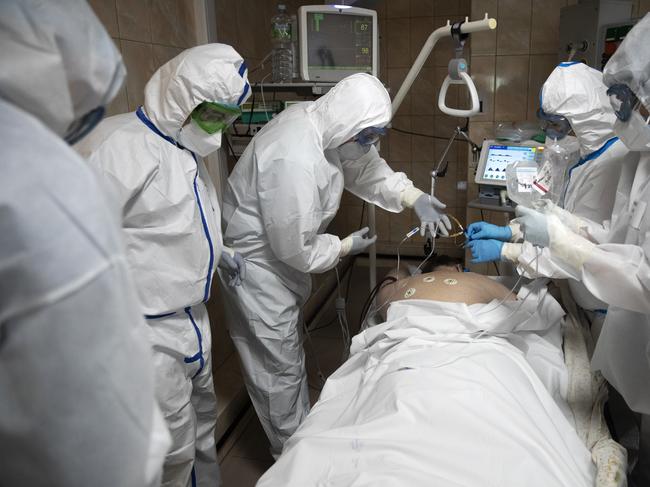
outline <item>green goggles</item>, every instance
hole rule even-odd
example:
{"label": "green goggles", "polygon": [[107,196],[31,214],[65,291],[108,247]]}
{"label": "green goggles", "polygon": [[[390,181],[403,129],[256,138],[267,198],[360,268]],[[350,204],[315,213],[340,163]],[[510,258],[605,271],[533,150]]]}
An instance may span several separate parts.
{"label": "green goggles", "polygon": [[191,118],[202,130],[211,135],[224,130],[229,126],[241,115],[242,111],[239,106],[205,101],[198,105],[191,113]]}

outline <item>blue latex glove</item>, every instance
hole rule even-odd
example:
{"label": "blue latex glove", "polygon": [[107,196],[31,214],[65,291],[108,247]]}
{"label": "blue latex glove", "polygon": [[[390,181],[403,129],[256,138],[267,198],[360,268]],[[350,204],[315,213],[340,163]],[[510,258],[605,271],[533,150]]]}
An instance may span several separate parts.
{"label": "blue latex glove", "polygon": [[503,242],[498,240],[483,239],[481,240],[473,240],[467,242],[466,247],[470,249],[473,258],[470,262],[474,264],[488,262],[497,261],[501,259],[501,251],[503,246]]}
{"label": "blue latex glove", "polygon": [[512,232],[509,226],[499,226],[483,221],[478,221],[470,224],[467,228],[466,232],[468,240],[493,239],[508,242],[512,237]]}
{"label": "blue latex glove", "polygon": [[234,252],[232,257],[229,252],[224,250],[222,253],[218,266],[226,271],[229,275],[229,286],[240,286],[242,282],[245,278],[246,272],[245,260],[238,252]]}
{"label": "blue latex glove", "polygon": [[547,247],[549,243],[548,224],[546,215],[543,214],[535,210],[527,208],[519,204],[516,208],[517,221],[520,225],[525,240],[539,247]]}

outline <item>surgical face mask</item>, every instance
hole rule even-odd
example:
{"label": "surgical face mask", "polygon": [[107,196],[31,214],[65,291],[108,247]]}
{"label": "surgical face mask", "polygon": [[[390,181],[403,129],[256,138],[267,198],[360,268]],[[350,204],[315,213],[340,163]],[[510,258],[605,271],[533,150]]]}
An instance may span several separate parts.
{"label": "surgical face mask", "polygon": [[85,114],[85,115],[72,123],[64,136],[64,140],[70,145],[73,145],[82,139],[86,135],[100,122],[104,115],[105,111],[105,106],[100,106]]}
{"label": "surgical face mask", "polygon": [[182,127],[179,136],[179,143],[183,146],[202,157],[205,157],[221,147],[222,132],[217,132],[213,134],[207,134],[192,118],[189,123]]}
{"label": "surgical face mask", "polygon": [[650,126],[648,125],[650,121],[650,117],[644,119],[642,115],[638,111],[634,111],[630,114],[628,122],[623,121],[617,118],[614,127],[614,131],[623,143],[630,151],[637,152],[641,152],[650,151]]}
{"label": "surgical face mask", "polygon": [[358,160],[370,151],[371,147],[379,142],[380,137],[386,133],[386,129],[382,127],[367,127],[357,134],[352,140],[345,143],[337,149],[341,160]]}
{"label": "surgical face mask", "polygon": [[348,160],[350,161],[359,159],[369,152],[372,146],[373,145],[363,145],[358,142],[354,140],[346,143],[337,148],[337,151],[341,160]]}

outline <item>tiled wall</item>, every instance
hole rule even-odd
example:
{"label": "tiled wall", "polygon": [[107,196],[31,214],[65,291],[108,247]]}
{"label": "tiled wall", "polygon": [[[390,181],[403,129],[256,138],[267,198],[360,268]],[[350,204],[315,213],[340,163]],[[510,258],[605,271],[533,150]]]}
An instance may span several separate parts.
{"label": "tiled wall", "polygon": [[[492,138],[497,122],[509,122],[535,120],[538,106],[538,94],[544,82],[558,63],[560,9],[565,6],[575,4],[577,0],[471,0],[471,19],[482,18],[486,12],[498,22],[497,30],[472,34],[470,70],[483,104],[483,112],[470,120],[470,137],[478,144],[485,138]],[[650,0],[635,0],[632,16],[641,16],[650,10]],[[485,218],[498,224],[504,224],[508,219],[507,214],[496,212],[483,212]],[[467,196],[470,201],[477,197],[478,187],[473,183],[475,167],[469,167],[470,183]],[[469,209],[466,216],[469,222],[481,219],[480,211]],[[475,270],[490,272],[493,266],[472,266]]]}
{"label": "tiled wall", "polygon": [[90,4],[115,42],[123,57],[127,70],[127,80],[121,91],[108,108],[109,115],[135,110],[143,101],[144,87],[157,68],[186,48],[196,45],[194,1],[189,0],[89,0]]}

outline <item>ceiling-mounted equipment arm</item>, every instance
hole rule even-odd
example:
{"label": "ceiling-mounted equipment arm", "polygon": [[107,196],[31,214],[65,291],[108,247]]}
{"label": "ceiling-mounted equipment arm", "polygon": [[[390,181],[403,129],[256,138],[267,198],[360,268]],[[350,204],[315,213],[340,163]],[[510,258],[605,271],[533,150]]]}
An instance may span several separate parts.
{"label": "ceiling-mounted equipment arm", "polygon": [[[440,38],[452,36],[452,27],[448,20],[446,26],[440,27],[430,34],[404,80],[397,93],[392,103],[392,109],[393,115],[396,113],[434,47],[437,42]],[[496,19],[488,17],[487,12],[484,19],[477,21],[468,21],[467,17],[460,27],[460,34],[466,34],[495,29],[497,25]]]}

